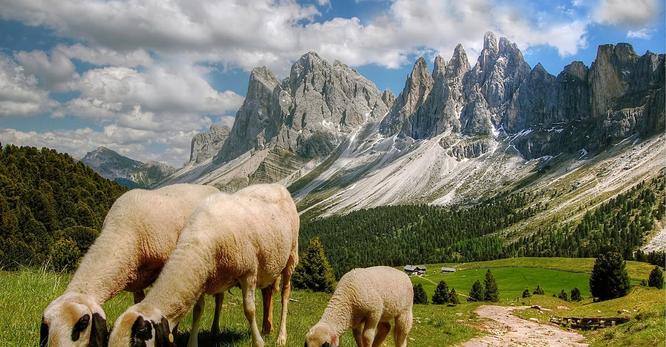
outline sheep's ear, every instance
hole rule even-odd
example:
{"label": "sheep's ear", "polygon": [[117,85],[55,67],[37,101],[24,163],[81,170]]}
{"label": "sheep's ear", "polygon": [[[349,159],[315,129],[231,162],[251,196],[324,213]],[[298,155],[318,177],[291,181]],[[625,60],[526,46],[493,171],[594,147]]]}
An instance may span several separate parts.
{"label": "sheep's ear", "polygon": [[331,347],[330,343],[328,342],[324,342],[326,343],[323,343],[321,347]]}
{"label": "sheep's ear", "polygon": [[43,317],[42,320],[40,328],[40,347],[46,347],[48,343],[49,329],[49,328],[44,319]]}
{"label": "sheep's ear", "polygon": [[152,335],[152,329],[153,331],[152,325],[141,316],[138,316],[133,325],[131,331],[131,341],[133,341],[133,345],[140,344],[143,342],[150,340],[153,336]]}
{"label": "sheep's ear", "polygon": [[80,338],[80,334],[89,326],[90,322],[90,316],[89,314],[85,314],[75,323],[73,329],[72,327],[71,339],[72,341],[76,341]]}
{"label": "sheep's ear", "polygon": [[89,347],[104,347],[107,345],[108,333],[106,321],[100,314],[94,312],[89,342]]}
{"label": "sheep's ear", "polygon": [[153,327],[155,331],[155,347],[171,347],[175,346],[174,339],[174,334],[170,331],[169,326],[168,320],[163,317],[159,324],[152,322]]}

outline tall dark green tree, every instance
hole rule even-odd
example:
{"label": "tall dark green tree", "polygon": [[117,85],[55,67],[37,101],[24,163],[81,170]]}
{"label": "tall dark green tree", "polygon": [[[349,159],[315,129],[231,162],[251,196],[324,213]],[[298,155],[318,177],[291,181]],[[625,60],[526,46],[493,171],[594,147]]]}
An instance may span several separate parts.
{"label": "tall dark green tree", "polygon": [[311,290],[317,292],[333,292],[335,285],[335,277],[331,266],[325,253],[324,247],[320,239],[316,237],[310,240],[308,247],[304,255],[302,256],[292,277],[292,281],[295,288]]}
{"label": "tall dark green tree", "polygon": [[589,282],[591,294],[601,300],[606,300],[621,297],[627,294],[629,289],[630,284],[625,261],[620,253],[611,251],[599,255],[596,259]]}
{"label": "tall dark green tree", "polygon": [[457,292],[456,293],[455,288],[452,288],[449,294],[449,303],[453,305],[457,305],[460,303]]}
{"label": "tall dark green tree", "polygon": [[495,302],[499,302],[499,291],[494,277],[489,269],[488,269],[485,275],[484,285],[485,289],[484,294],[484,300],[486,301]]}
{"label": "tall dark green tree", "polygon": [[449,293],[448,286],[444,281],[440,281],[437,286],[433,295],[432,299],[432,303],[435,304],[439,305],[444,304],[449,302]]}
{"label": "tall dark green tree", "polygon": [[484,289],[481,284],[480,280],[476,280],[473,284],[471,289],[467,300],[470,301],[474,301],[479,302],[484,300]]}
{"label": "tall dark green tree", "polygon": [[653,287],[660,289],[664,288],[663,287],[664,281],[663,272],[659,266],[655,266],[655,267],[651,272],[649,276],[648,282],[648,286]]}
{"label": "tall dark green tree", "polygon": [[426,293],[422,285],[422,284],[419,283],[413,286],[413,303],[416,304],[428,304],[428,298]]}
{"label": "tall dark green tree", "polygon": [[577,288],[573,288],[571,291],[571,296],[570,294],[571,301],[581,301],[582,299],[581,293],[579,289]]}

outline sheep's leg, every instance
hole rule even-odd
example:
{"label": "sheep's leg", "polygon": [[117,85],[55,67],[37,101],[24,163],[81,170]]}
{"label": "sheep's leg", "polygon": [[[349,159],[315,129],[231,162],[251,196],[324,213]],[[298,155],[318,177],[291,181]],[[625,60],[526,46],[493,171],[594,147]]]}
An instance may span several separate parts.
{"label": "sheep's leg", "polygon": [[268,287],[262,289],[263,314],[262,331],[262,335],[268,335],[272,332],[273,312],[273,299],[274,290],[275,282]]}
{"label": "sheep's leg", "polygon": [[255,292],[256,286],[256,279],[253,277],[241,281],[241,287],[243,295],[244,314],[250,325],[252,334],[253,345],[256,347],[264,347],[264,342],[261,336],[258,326],[256,322]]}
{"label": "sheep's leg", "polygon": [[219,324],[220,313],[221,311],[224,298],[224,292],[219,293],[214,295],[215,301],[214,315],[213,322],[211,328],[211,332],[214,337],[218,337],[220,333]]}
{"label": "sheep's leg", "polygon": [[357,346],[360,347],[364,347],[363,344],[363,338],[362,340],[363,332],[363,325],[362,323],[357,325],[352,328],[353,335]]}
{"label": "sheep's leg", "polygon": [[365,323],[362,339],[364,347],[369,347],[373,346],[373,342],[377,333],[377,329],[379,322],[379,317],[369,316]]}
{"label": "sheep's leg", "polygon": [[193,309],[193,321],[187,346],[190,347],[198,347],[198,334],[201,316],[203,312],[205,302],[204,295],[202,294],[195,305]]}
{"label": "sheep's leg", "polygon": [[407,347],[407,337],[411,330],[412,324],[412,314],[411,309],[409,312],[398,317],[395,321],[394,338],[396,347]]}
{"label": "sheep's leg", "polygon": [[281,295],[281,313],[280,328],[278,338],[276,342],[278,346],[285,346],[287,342],[287,324],[288,306],[291,290],[291,277],[295,268],[295,263],[294,258],[290,258],[288,263],[286,267],[282,273],[281,284],[282,288]]}
{"label": "sheep's leg", "polygon": [[378,326],[377,331],[372,347],[377,347],[381,346],[389,332],[390,332],[391,327],[389,323],[385,322],[381,322]]}
{"label": "sheep's leg", "polygon": [[133,296],[134,304],[137,304],[141,302],[145,297],[143,290],[140,290],[133,292]]}

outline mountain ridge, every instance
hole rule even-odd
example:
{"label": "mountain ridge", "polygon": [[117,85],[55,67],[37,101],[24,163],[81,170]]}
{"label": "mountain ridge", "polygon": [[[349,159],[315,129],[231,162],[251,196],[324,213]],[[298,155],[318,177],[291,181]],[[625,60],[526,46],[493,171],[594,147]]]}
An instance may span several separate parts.
{"label": "mountain ridge", "polygon": [[150,187],[158,183],[166,177],[174,173],[176,169],[168,165],[154,161],[150,161],[145,163],[122,155],[104,146],[100,146],[94,150],[87,153],[80,161],[88,166],[103,177],[114,181],[129,188]]}

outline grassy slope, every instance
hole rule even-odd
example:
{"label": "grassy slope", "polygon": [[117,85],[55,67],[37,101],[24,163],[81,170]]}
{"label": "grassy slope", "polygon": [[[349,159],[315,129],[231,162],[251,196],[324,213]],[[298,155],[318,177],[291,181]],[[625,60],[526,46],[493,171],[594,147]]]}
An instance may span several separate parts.
{"label": "grassy slope", "polygon": [[[576,285],[580,288],[585,298],[590,296],[587,288],[588,274],[593,260],[560,258],[517,258],[486,262],[455,264],[459,271],[452,274],[439,274],[440,265],[430,265],[427,276],[412,280],[424,284],[428,297],[432,296],[436,282],[443,279],[461,295],[462,304],[456,307],[432,305],[416,305],[414,309],[415,323],[410,339],[411,346],[444,346],[458,343],[482,333],[476,328],[480,323],[473,312],[479,303],[465,303],[463,294],[467,294],[474,279],[482,280],[487,268],[491,268],[497,280],[501,296],[500,304],[538,303],[555,309],[554,313],[562,314],[556,310],[557,306],[568,306],[567,315],[599,314],[597,310],[609,314],[621,307],[628,307],[634,315],[647,311],[646,318],[600,332],[587,334],[594,344],[628,345],[663,337],[663,329],[658,330],[660,321],[663,328],[664,300],[664,291],[636,287],[628,297],[617,301],[591,304],[588,299],[581,304],[564,302],[549,296],[562,289],[568,291]],[[0,341],[9,345],[36,345],[41,310],[64,290],[69,276],[30,270],[17,272],[0,272]],[[327,303],[329,295],[295,290],[292,297],[288,326],[289,336],[289,346],[302,346],[303,337],[311,325],[317,321]],[[246,322],[242,313],[240,292],[234,289],[226,295],[221,325],[224,332],[224,346],[246,346],[250,343]],[[110,324],[131,302],[130,295],[122,294],[104,305]],[[547,295],[533,297],[527,300],[517,298],[525,287],[533,289],[538,283],[545,289]],[[646,265],[629,262],[630,277],[637,279],[644,278]],[[203,325],[207,331],[212,321],[212,300],[208,299]],[[188,331],[191,323],[189,315],[180,325],[181,331]],[[353,346],[353,340],[348,332],[343,338],[343,346]],[[277,326],[279,303],[275,307],[275,322]],[[267,340],[267,346],[274,343],[275,334]],[[537,315],[534,310],[520,314]],[[543,313],[537,318],[547,320]],[[661,312],[661,322],[655,312]],[[184,344],[187,336],[180,336]],[[621,329],[633,329],[627,333]],[[393,346],[391,338],[387,346]],[[205,334],[200,337],[205,340]]]}

